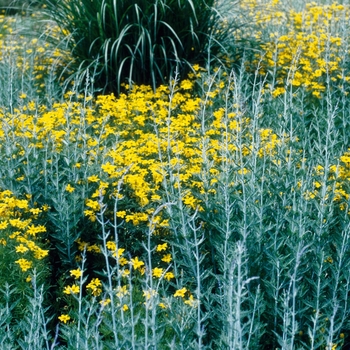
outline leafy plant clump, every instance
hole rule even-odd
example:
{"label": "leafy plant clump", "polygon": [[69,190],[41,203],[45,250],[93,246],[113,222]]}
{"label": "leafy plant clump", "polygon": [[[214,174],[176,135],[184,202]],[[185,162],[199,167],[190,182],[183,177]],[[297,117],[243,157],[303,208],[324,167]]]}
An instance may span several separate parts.
{"label": "leafy plant clump", "polygon": [[153,89],[161,83],[167,82],[177,69],[184,77],[189,70],[192,63],[202,64],[212,57],[223,57],[223,45],[233,26],[223,26],[219,19],[219,15],[214,9],[214,0],[167,0],[150,1],[146,0],[122,0],[118,1],[108,0],[92,1],[88,0],[58,1],[47,0],[48,15],[59,25],[62,34],[67,37],[73,59],[71,67],[75,73],[74,78],[81,82],[85,82],[86,78],[91,77],[95,88],[105,91],[119,91],[121,82],[152,85]]}
{"label": "leafy plant clump", "polygon": [[[235,68],[203,59],[205,66],[195,63],[186,77],[166,72],[154,86],[133,83],[124,69],[133,57],[135,65],[143,43],[149,43],[141,38],[134,55],[120,66],[120,93],[102,93],[119,87],[116,74],[108,81],[101,80],[110,70],[103,67],[112,57],[99,50],[91,60],[82,60],[48,41],[48,37],[71,39],[69,51],[73,53],[84,33],[79,37],[74,30],[63,32],[50,21],[41,21],[42,13],[12,18],[1,16],[0,59],[0,251],[0,349],[312,349],[329,350],[348,349],[350,342],[349,304],[350,278],[350,136],[349,5],[318,2],[305,4],[280,0],[242,0],[234,22],[246,21],[253,25],[235,33],[235,40],[260,42],[259,48],[249,51]],[[166,27],[174,18],[166,17],[155,23],[151,10],[157,9],[157,17],[186,3],[174,2],[153,3],[130,2],[124,12],[145,26],[146,5],[151,23]],[[106,18],[124,2],[98,4]],[[43,33],[36,38],[21,34],[42,25]],[[57,74],[66,62],[72,62],[65,72],[72,76],[67,81]],[[184,74],[188,60],[176,62],[176,56],[171,64]],[[222,48],[215,57],[230,60],[236,54],[231,48],[228,56]],[[76,3],[76,11],[85,16],[84,2]],[[94,13],[86,23],[103,23]],[[95,43],[86,49],[101,48],[98,34]],[[226,16],[233,1],[224,3]],[[128,31],[137,26],[125,20]],[[130,32],[125,31],[125,40],[132,39]],[[186,21],[193,12],[192,7],[188,9]]]}

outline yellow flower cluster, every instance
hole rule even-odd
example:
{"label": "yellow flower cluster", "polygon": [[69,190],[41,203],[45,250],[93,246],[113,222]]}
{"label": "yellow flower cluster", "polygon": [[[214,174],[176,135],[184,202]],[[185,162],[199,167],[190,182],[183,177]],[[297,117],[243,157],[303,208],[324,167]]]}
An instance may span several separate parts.
{"label": "yellow flower cluster", "polygon": [[[17,72],[23,77],[29,77],[30,80],[34,80],[33,84],[36,89],[36,93],[41,93],[45,91],[45,78],[53,67],[63,67],[67,57],[69,57],[68,53],[54,47],[44,38],[48,36],[53,36],[57,35],[57,28],[49,24],[43,29],[44,33],[39,39],[22,34],[18,30],[22,24],[23,19],[20,17],[11,17],[0,13],[0,23],[1,27],[0,40],[0,62],[6,64],[14,65]],[[34,23],[38,21],[38,14],[33,12],[31,18]],[[19,98],[25,100],[27,97],[26,91],[23,91],[19,94]]]}
{"label": "yellow flower cluster", "polygon": [[90,282],[86,287],[86,289],[90,290],[93,296],[99,296],[102,292],[102,284],[101,280],[97,278],[93,278]]}
{"label": "yellow flower cluster", "polygon": [[45,233],[46,229],[44,226],[35,224],[35,220],[42,209],[36,208],[34,209],[29,207],[28,200],[19,199],[14,196],[11,191],[8,190],[0,192],[0,233],[2,249],[7,250],[2,253],[6,255],[6,259],[12,256],[11,250],[14,249],[16,253],[20,258],[14,261],[24,273],[33,267],[37,267],[39,261],[48,256],[48,250],[42,248],[41,238],[39,233]]}
{"label": "yellow flower cluster", "polygon": [[[106,247],[109,253],[112,257],[116,258],[115,262],[119,268],[118,273],[119,277],[125,278],[123,277],[129,278],[131,271],[138,272],[137,276],[142,279],[145,274],[146,270],[145,262],[136,256],[128,261],[123,255],[126,249],[122,248],[117,248],[115,241],[106,241]],[[153,268],[150,272],[153,278],[158,279],[163,279],[169,281],[175,278],[174,272],[170,271],[170,266],[164,264],[164,263],[168,264],[172,261],[172,257],[171,253],[168,253],[169,244],[167,242],[156,245],[154,250],[156,255],[162,255],[161,259],[156,257],[155,261],[158,260],[158,266]],[[83,271],[79,268],[70,270],[70,275],[73,279],[73,283],[66,285],[63,289],[63,293],[67,295],[76,295],[80,293],[81,289],[81,283],[83,280]],[[118,284],[115,289],[115,295],[118,299],[117,302],[118,302],[117,306],[124,312],[128,310],[129,292],[127,285]],[[94,297],[102,296],[103,288],[102,281],[98,278],[92,278],[85,288],[88,293]],[[111,303],[111,299],[105,299],[101,298],[100,303],[103,307],[107,307]],[[148,291],[143,291],[143,295],[146,297],[146,301],[156,294]],[[78,244],[85,248],[92,246],[78,238]],[[183,302],[188,305],[193,306],[195,302],[190,299]],[[135,284],[132,289],[140,289],[142,287]],[[72,299],[66,299],[68,304],[72,304]],[[159,306],[165,308],[164,304],[160,302]],[[76,283],[78,279],[80,279],[80,283]],[[65,318],[60,321],[64,322]],[[101,248],[98,252],[102,252]]]}
{"label": "yellow flower cluster", "polygon": [[[99,96],[96,102],[103,120],[109,119],[109,124],[105,123],[108,133],[102,136],[107,139],[111,135],[119,141],[106,154],[106,161],[100,167],[113,187],[122,177],[124,186],[130,191],[130,196],[135,199],[142,209],[158,203],[160,198],[159,191],[172,174],[177,174],[177,182],[173,185],[182,191],[183,204],[192,209],[201,208],[201,201],[194,193],[193,189],[201,195],[215,193],[215,188],[217,169],[226,159],[223,155],[222,149],[224,145],[220,140],[223,136],[228,143],[229,152],[238,154],[240,150],[236,145],[238,141],[237,135],[249,126],[250,120],[238,113],[228,113],[223,107],[213,111],[211,122],[206,125],[203,134],[197,131],[201,130],[200,110],[204,103],[210,104],[212,99],[208,93],[208,102],[196,97],[192,97],[188,90],[184,91],[180,87],[173,95],[171,101],[167,100],[169,92],[163,85],[154,93],[148,86],[135,87],[128,95],[122,95],[117,99],[113,95]],[[259,151],[261,157],[267,154],[272,155],[280,142],[276,134],[270,129],[261,130],[261,141]],[[152,211],[146,210],[141,212],[122,212],[126,222],[132,222],[135,226],[149,221],[149,215]],[[205,183],[199,179],[204,170],[203,152],[205,152],[207,159],[212,165],[210,183]],[[85,213],[93,220],[100,207],[97,200],[87,200],[89,210]],[[159,217],[156,223],[158,227],[167,227],[168,223]],[[247,144],[244,148],[244,155],[249,155],[252,147]],[[104,190],[108,186],[104,182]],[[246,136],[248,144],[249,135]]]}
{"label": "yellow flower cluster", "polygon": [[[303,11],[297,11],[293,9],[288,9],[277,1],[273,0],[263,5],[262,1],[254,0],[242,1],[242,7],[249,11],[251,16],[260,28],[258,38],[264,42],[261,47],[263,54],[257,56],[253,66],[262,65],[260,73],[264,75],[272,71],[274,75],[274,82],[269,87],[274,97],[281,95],[290,87],[294,89],[303,87],[317,98],[321,98],[326,88],[327,78],[336,85],[341,85],[350,80],[350,74],[342,64],[343,57],[349,53],[345,51],[348,38],[343,29],[342,23],[349,20],[350,14],[350,6],[342,5],[335,2],[330,5],[319,5],[314,2],[307,3]],[[269,35],[269,39],[264,36],[265,31]]]}
{"label": "yellow flower cluster", "polygon": [[[136,86],[127,94],[121,94],[118,98],[113,95],[100,95],[95,100],[70,93],[66,95],[64,103],[54,103],[52,110],[29,101],[13,111],[3,111],[0,120],[0,149],[10,142],[16,150],[10,157],[21,159],[30,148],[32,154],[41,154],[48,167],[68,148],[82,151],[83,156],[68,164],[75,175],[61,187],[66,196],[89,192],[89,198],[85,198],[85,215],[94,221],[102,209],[111,223],[111,207],[107,211],[101,199],[115,198],[121,201],[115,214],[118,220],[135,227],[149,227],[155,237],[156,262],[149,273],[155,279],[174,280],[177,276],[168,268],[173,258],[163,237],[170,234],[169,218],[161,212],[154,216],[155,208],[160,205],[165,186],[171,186],[187,211],[204,210],[203,197],[215,196],[221,173],[219,169],[230,161],[241,175],[249,174],[249,169],[244,168],[244,158],[257,151],[257,157],[273,157],[282,141],[273,130],[265,128],[257,131],[256,144],[252,146],[252,123],[244,108],[238,105],[231,109],[215,106],[214,102],[223,90],[228,91],[233,88],[226,79],[217,82],[214,88],[205,92],[203,98],[194,95],[194,82],[190,79],[173,86],[172,92],[168,87],[161,86],[155,91],[145,86]],[[133,270],[141,278],[146,271],[146,265],[139,253],[128,251],[129,260],[123,256],[124,250],[111,240],[106,247],[119,263],[121,277],[128,277]],[[96,254],[100,254],[103,250],[96,242],[86,242],[80,237],[76,242],[79,251]],[[94,278],[85,287],[95,297],[102,295],[102,282]],[[65,287],[64,291],[69,297],[80,292],[78,284],[72,283]],[[26,180],[26,173],[19,168],[17,175],[22,181]],[[38,229],[28,226],[27,230],[33,237]],[[123,207],[123,197],[131,204]],[[23,243],[18,249],[24,251],[27,246]],[[203,115],[205,108],[209,111]]]}
{"label": "yellow flower cluster", "polygon": [[[215,194],[218,178],[217,168],[227,160],[222,151],[224,146],[223,138],[233,159],[237,159],[241,151],[245,157],[251,153],[250,134],[243,135],[247,143],[242,149],[236,145],[241,142],[242,130],[250,128],[250,118],[244,115],[241,108],[237,105],[237,113],[229,112],[221,107],[213,110],[204,127],[199,113],[206,103],[210,108],[216,95],[228,84],[224,81],[220,81],[216,90],[208,92],[204,98],[194,97],[188,85],[180,84],[169,101],[168,96],[170,92],[166,86],[160,86],[155,93],[147,86],[134,87],[132,91],[117,98],[113,95],[100,95],[95,102],[79,101],[85,96],[78,96],[76,101],[71,100],[74,94],[67,94],[67,102],[54,104],[52,110],[48,110],[43,106],[35,106],[30,102],[12,113],[6,112],[0,115],[0,139],[11,140],[15,148],[13,157],[21,157],[29,147],[34,152],[46,152],[48,166],[67,143],[76,149],[84,150],[84,163],[80,162],[72,165],[76,172],[75,183],[66,184],[65,190],[72,193],[87,184],[95,189],[91,197],[86,199],[86,215],[93,221],[100,210],[99,198],[107,193],[122,197],[124,193],[116,193],[115,186],[122,178],[123,188],[128,190],[128,198],[135,200],[141,211],[120,210],[117,215],[136,226],[148,221],[154,209],[148,207],[158,203],[161,197],[159,191],[172,174],[176,174],[174,186],[180,191],[184,205],[191,209],[202,208],[200,196]],[[273,155],[276,148],[281,143],[278,137],[271,129],[263,129],[261,133],[260,156]],[[98,162],[102,162],[100,173],[91,174],[88,179],[84,177],[86,173],[80,170]],[[207,164],[211,164],[209,183],[200,179]],[[157,217],[154,223],[158,228],[165,228],[169,225],[165,218]],[[18,178],[25,181],[25,174],[18,172]]]}
{"label": "yellow flower cluster", "polygon": [[[326,170],[323,166],[319,165],[314,168],[312,172],[313,180],[312,185],[310,188],[303,192],[304,197],[309,200],[322,197],[337,203],[340,210],[346,210],[350,216],[349,204],[348,204],[350,197],[350,188],[348,182],[350,178],[350,149],[342,155],[337,162],[337,164],[331,164]],[[298,189],[303,187],[302,181],[298,181]]]}

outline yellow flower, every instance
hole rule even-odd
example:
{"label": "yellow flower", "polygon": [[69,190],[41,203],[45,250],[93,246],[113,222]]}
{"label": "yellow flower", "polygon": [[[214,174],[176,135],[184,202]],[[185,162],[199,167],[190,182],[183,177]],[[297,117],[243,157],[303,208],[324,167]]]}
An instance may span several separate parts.
{"label": "yellow flower", "polygon": [[86,289],[90,289],[92,293],[94,296],[98,296],[102,293],[102,289],[100,288],[99,287],[103,286],[102,285],[101,281],[97,278],[93,278],[90,283],[86,286]]}
{"label": "yellow flower", "polygon": [[193,84],[190,80],[186,79],[187,80],[183,80],[180,85],[180,87],[184,90],[188,90],[192,89],[193,85]]}
{"label": "yellow flower", "polygon": [[194,307],[198,305],[198,302],[194,299],[192,295],[191,295],[188,300],[185,300],[184,303],[192,307]]}
{"label": "yellow flower", "polygon": [[0,230],[6,229],[8,225],[8,222],[7,221],[3,221],[1,222],[0,223]]}
{"label": "yellow flower", "polygon": [[170,263],[172,260],[172,258],[171,254],[165,254],[161,260],[162,261],[168,263]]}
{"label": "yellow flower", "polygon": [[42,210],[38,208],[32,208],[28,210],[32,213],[32,214],[37,215],[42,212]]}
{"label": "yellow flower", "polygon": [[125,269],[121,271],[121,273],[122,277],[126,277],[130,275],[130,270],[129,269]]}
{"label": "yellow flower", "polygon": [[44,250],[38,247],[37,247],[34,252],[34,256],[35,258],[40,260],[47,256],[48,256],[49,252],[49,250]]}
{"label": "yellow flower", "polygon": [[144,262],[139,260],[137,256],[136,258],[132,259],[131,258],[131,263],[134,268],[134,269],[138,269],[142,267],[144,264]]}
{"label": "yellow flower", "polygon": [[82,271],[78,268],[79,269],[71,270],[70,271],[70,275],[74,277],[76,279],[80,278],[82,275]]}
{"label": "yellow flower", "polygon": [[194,209],[196,208],[197,199],[192,196],[193,195],[187,194],[183,199],[183,203],[188,206]]}
{"label": "yellow flower", "polygon": [[123,266],[129,263],[127,259],[125,257],[121,257],[119,260],[119,264],[122,266]]}
{"label": "yellow flower", "polygon": [[[23,209],[27,209],[28,207],[28,201],[26,200],[16,200],[16,206],[19,208]],[[26,195],[26,196],[29,200],[31,197],[31,195]]]}
{"label": "yellow flower", "polygon": [[106,248],[113,251],[116,250],[116,243],[112,241],[108,241],[106,244]]}
{"label": "yellow flower", "polygon": [[157,267],[153,269],[153,276],[159,278],[162,276],[163,272],[163,268],[159,268]]}
{"label": "yellow flower", "polygon": [[88,216],[91,221],[94,222],[96,221],[96,216],[94,211],[90,210],[85,210],[84,213],[85,216]]}
{"label": "yellow flower", "polygon": [[150,300],[150,299],[158,294],[155,290],[149,289],[151,290],[145,291],[143,291],[143,296],[147,299],[145,300]]}
{"label": "yellow flower", "polygon": [[70,193],[74,192],[75,188],[73,187],[69,184],[68,184],[65,189],[66,191]]}
{"label": "yellow flower", "polygon": [[169,280],[175,278],[175,275],[171,272],[167,272],[164,277],[166,280],[171,281]]}
{"label": "yellow flower", "polygon": [[116,290],[117,292],[116,291],[116,295],[118,298],[122,298],[130,293],[129,292],[128,293],[127,286],[125,285],[123,286],[118,286]]}
{"label": "yellow flower", "polygon": [[167,243],[163,243],[165,244],[161,244],[157,245],[156,250],[158,252],[162,251],[167,249],[168,245]]}
{"label": "yellow flower", "polygon": [[98,176],[94,175],[92,176],[91,176],[87,178],[88,182],[98,182],[100,180]]}
{"label": "yellow flower", "polygon": [[127,304],[124,304],[122,308],[124,312],[128,310],[129,308]]}
{"label": "yellow flower", "polygon": [[89,207],[93,210],[95,211],[99,211],[100,209],[100,204],[96,201],[90,200],[92,199],[87,199],[86,204]]}
{"label": "yellow flower", "polygon": [[111,303],[111,299],[107,298],[107,299],[102,300],[101,299],[100,304],[104,307]]}
{"label": "yellow flower", "polygon": [[198,71],[200,68],[201,67],[197,64],[195,64],[191,67],[196,71]]}
{"label": "yellow flower", "polygon": [[78,243],[78,248],[80,251],[84,251],[88,246],[89,245],[88,243],[83,241],[79,238],[76,241],[77,245]]}
{"label": "yellow flower", "polygon": [[91,245],[90,245],[85,249],[89,252],[100,253],[101,251],[100,247],[99,247],[95,244]]}
{"label": "yellow flower", "polygon": [[47,211],[51,208],[46,204],[45,203],[42,207],[43,212],[44,211]]}
{"label": "yellow flower", "polygon": [[66,286],[63,291],[66,294],[78,294],[80,292],[80,288],[79,286],[74,284],[75,285],[70,286]]}
{"label": "yellow flower", "polygon": [[66,314],[63,314],[58,317],[58,318],[61,322],[66,323],[72,318],[70,316]]}
{"label": "yellow flower", "polygon": [[[124,252],[126,250],[123,248],[119,248],[117,252],[113,254],[113,257],[117,257],[120,258]],[[119,263],[121,264],[120,261]]]}
{"label": "yellow flower", "polygon": [[116,214],[116,216],[120,218],[124,218],[126,215],[126,211],[118,211]]}
{"label": "yellow flower", "polygon": [[23,253],[29,250],[29,249],[22,244],[21,244],[15,248],[16,250],[16,252],[21,253]]}
{"label": "yellow flower", "polygon": [[33,225],[29,226],[26,233],[30,235],[34,236],[38,233],[41,233],[46,232],[46,228],[42,225],[34,226],[36,225]]}
{"label": "yellow flower", "polygon": [[175,292],[174,297],[180,297],[184,298],[185,294],[187,291],[188,290],[184,287],[185,288],[180,289]]}
{"label": "yellow flower", "polygon": [[163,303],[160,303],[158,304],[160,308],[161,307],[163,309],[167,308],[167,306]]}
{"label": "yellow flower", "polygon": [[24,272],[31,268],[32,264],[32,262],[27,260],[28,259],[20,259],[14,262],[18,264],[19,264],[20,267],[23,272]]}

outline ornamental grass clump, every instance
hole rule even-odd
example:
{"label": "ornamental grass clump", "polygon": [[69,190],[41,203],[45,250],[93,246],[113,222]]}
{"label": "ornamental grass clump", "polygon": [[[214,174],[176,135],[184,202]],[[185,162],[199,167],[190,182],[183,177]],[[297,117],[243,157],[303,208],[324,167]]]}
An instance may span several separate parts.
{"label": "ornamental grass clump", "polygon": [[137,0],[130,1],[124,0],[114,1],[110,0],[88,1],[48,1],[46,3],[48,15],[57,23],[63,36],[67,38],[67,44],[71,51],[72,59],[69,65],[75,71],[71,78],[83,85],[89,79],[97,90],[108,92],[119,92],[121,83],[149,84],[154,88],[162,83],[167,83],[176,70],[180,71],[183,78],[191,68],[191,63],[208,64],[215,59],[224,59],[228,43],[231,39],[229,34],[233,31],[233,24],[223,24],[217,11],[213,0],[183,0],[159,1]]}

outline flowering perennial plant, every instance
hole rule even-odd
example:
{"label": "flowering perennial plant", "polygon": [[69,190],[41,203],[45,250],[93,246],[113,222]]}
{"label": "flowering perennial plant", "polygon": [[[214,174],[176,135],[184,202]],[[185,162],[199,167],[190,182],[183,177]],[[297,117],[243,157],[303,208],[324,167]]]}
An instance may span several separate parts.
{"label": "flowering perennial plant", "polygon": [[[236,34],[244,41],[254,37],[258,49],[241,56],[240,67],[228,70],[226,65],[205,69],[195,63],[186,79],[176,76],[167,84],[154,86],[122,84],[119,95],[95,93],[92,75],[87,77],[84,90],[55,75],[63,59],[61,53],[43,40],[28,39],[11,30],[19,20],[9,19],[0,39],[0,69],[7,73],[8,89],[0,89],[6,98],[1,99],[0,120],[0,275],[1,281],[0,344],[5,348],[52,349],[58,346],[63,349],[195,348],[202,349],[340,349],[350,343],[350,332],[348,296],[350,288],[350,184],[350,115],[348,67],[348,5],[340,3],[325,4],[296,2],[288,5],[282,0],[246,0],[239,3],[241,19],[250,18],[253,25]],[[71,86],[60,98],[53,86]],[[23,73],[22,81],[14,79],[12,72]],[[13,34],[14,47],[7,46]],[[15,41],[24,39],[22,47]]]}
{"label": "flowering perennial plant", "polygon": [[[270,74],[274,77],[267,87],[275,98],[281,95],[289,89],[295,90],[302,87],[313,96],[319,99],[325,95],[327,81],[331,81],[334,88],[344,92],[344,86],[350,80],[350,76],[348,67],[349,57],[348,39],[347,32],[342,24],[349,17],[350,9],[348,5],[333,2],[329,5],[322,5],[315,2],[308,2],[302,10],[285,7],[282,1],[269,1],[265,4],[261,1],[253,0],[241,2],[242,8],[250,14],[257,26],[256,39],[262,39],[262,58],[260,53],[253,62],[253,67],[259,64],[263,68],[259,71],[261,75]],[[244,35],[243,31],[240,35]]]}

